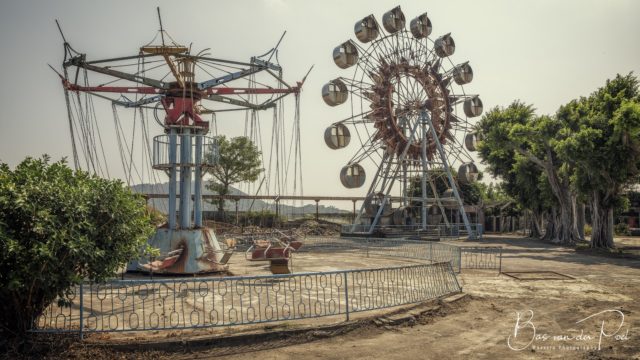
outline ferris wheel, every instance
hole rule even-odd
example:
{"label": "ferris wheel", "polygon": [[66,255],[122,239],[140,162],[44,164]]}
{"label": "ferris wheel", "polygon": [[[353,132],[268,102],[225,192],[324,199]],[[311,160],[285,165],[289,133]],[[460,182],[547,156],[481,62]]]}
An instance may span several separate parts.
{"label": "ferris wheel", "polygon": [[[429,224],[436,225],[443,221],[449,226],[444,208],[455,208],[461,215],[468,233],[473,237],[458,188],[458,184],[468,184],[477,180],[479,172],[467,150],[476,151],[476,136],[470,119],[482,113],[483,105],[478,95],[467,93],[463,86],[473,81],[473,71],[468,62],[456,64],[450,59],[456,47],[453,37],[448,33],[433,40],[430,36],[432,31],[432,22],[425,13],[412,20],[407,31],[405,17],[399,6],[383,14],[382,27],[372,14],[355,23],[354,31],[358,41],[348,40],[333,49],[333,61],[340,69],[352,69],[352,75],[336,77],[322,87],[322,96],[326,104],[333,107],[350,102],[351,116],[330,125],[323,136],[330,149],[343,149],[351,143],[352,129],[359,142],[357,151],[340,172],[340,179],[345,188],[362,188],[367,178],[363,165],[364,161],[372,161],[377,168],[359,215],[350,232],[373,232],[376,227],[387,225],[407,226],[425,229]],[[435,181],[441,176],[450,189],[440,194],[436,190]],[[420,215],[417,211],[416,202],[423,209]]]}

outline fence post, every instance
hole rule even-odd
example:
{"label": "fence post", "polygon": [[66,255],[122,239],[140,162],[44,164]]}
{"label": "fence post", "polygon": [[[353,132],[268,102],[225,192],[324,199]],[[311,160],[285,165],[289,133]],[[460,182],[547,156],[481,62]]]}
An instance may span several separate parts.
{"label": "fence post", "polygon": [[460,290],[461,293],[463,291],[462,284],[461,286],[457,278],[453,272],[453,268],[450,262],[449,261],[448,267],[449,265],[449,270],[450,270],[453,276],[452,276],[455,281],[456,284]]}
{"label": "fence post", "polygon": [[370,238],[366,237],[366,257],[369,258],[369,239]]}
{"label": "fence post", "polygon": [[349,309],[349,303],[348,286],[347,277],[348,279],[347,272],[343,272],[344,277],[345,291],[345,297],[346,317],[346,321],[348,321],[350,320]]}
{"label": "fence post", "polygon": [[80,295],[79,293],[80,302],[79,307],[80,305],[80,319],[79,332],[79,336],[80,340],[83,340],[83,328],[84,324],[83,313],[83,287],[84,283],[85,282],[81,281],[80,286]]}

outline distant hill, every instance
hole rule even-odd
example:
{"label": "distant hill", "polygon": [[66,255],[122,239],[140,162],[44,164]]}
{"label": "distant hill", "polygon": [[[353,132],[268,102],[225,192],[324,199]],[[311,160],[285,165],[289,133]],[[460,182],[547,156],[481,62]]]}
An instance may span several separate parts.
{"label": "distant hill", "polygon": [[[239,211],[247,211],[251,208],[252,211],[275,211],[275,204],[260,200],[249,200],[241,199],[238,204]],[[303,206],[292,206],[293,201],[280,201],[280,210],[282,214],[290,214],[288,213],[299,214],[304,213],[315,214],[315,203],[304,204]],[[158,184],[141,184],[130,186],[134,192],[141,193],[168,194],[168,183],[160,183]],[[165,213],[168,211],[168,199],[151,199],[148,203],[158,210]],[[351,213],[350,212],[331,206],[325,206],[320,203],[318,210],[321,214]],[[203,211],[212,211],[217,210],[217,205],[205,200],[203,206]],[[235,203],[232,201],[226,201],[225,205],[225,209],[231,211],[235,211]],[[230,195],[245,195],[247,194],[233,187],[230,187]],[[216,193],[211,191],[204,187],[203,190],[203,195],[215,195]]]}

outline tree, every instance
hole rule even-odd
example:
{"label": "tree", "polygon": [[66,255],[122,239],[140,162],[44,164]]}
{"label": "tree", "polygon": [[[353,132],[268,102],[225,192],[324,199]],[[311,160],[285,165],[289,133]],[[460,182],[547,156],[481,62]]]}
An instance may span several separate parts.
{"label": "tree", "polygon": [[[580,203],[589,200],[591,207],[592,228],[591,247],[613,247],[613,212],[623,205],[621,193],[640,176],[640,97],[637,78],[631,74],[625,76],[618,75],[588,97],[582,97],[561,107],[554,116],[534,116],[532,107],[516,101],[506,109],[496,108],[485,115],[479,124],[483,137],[479,145],[481,158],[489,165],[489,170],[495,175],[501,176],[515,190],[529,190],[519,201],[530,207],[536,204],[526,204],[527,199],[544,199],[543,203],[537,205],[550,206],[551,212],[545,237],[556,242],[571,244],[583,238],[584,208]],[[531,180],[537,177],[526,174],[531,170],[528,163],[535,165],[546,178],[546,182],[541,179],[536,186]],[[542,196],[547,185],[553,195],[552,199],[536,195],[535,187]]]}
{"label": "tree", "polygon": [[491,182],[486,188],[483,198],[485,202],[507,202],[513,200],[504,190],[504,183],[495,183]]}
{"label": "tree", "polygon": [[[260,157],[261,153],[253,143],[246,137],[236,137],[229,140],[224,136],[217,137],[218,152],[214,167],[208,172],[215,178],[207,186],[208,189],[215,191],[220,195],[224,196],[229,194],[229,186],[232,184],[245,181],[252,182],[257,180],[262,170],[260,167],[261,163]],[[218,209],[219,213],[223,213],[224,209],[224,199],[221,197],[218,202]],[[208,155],[213,157],[213,154]]]}
{"label": "tree", "polygon": [[48,155],[38,159],[27,158],[12,171],[7,164],[0,164],[0,325],[7,334],[20,335],[30,328],[33,320],[37,318],[52,301],[67,294],[73,286],[84,280],[102,281],[114,275],[118,269],[131,259],[137,256],[154,228],[147,213],[144,199],[139,195],[133,194],[121,181],[102,179],[81,171],[74,172],[62,161],[50,164]]}
{"label": "tree", "polygon": [[[484,191],[483,184],[478,181],[474,181],[474,182],[467,184],[456,182],[458,190],[464,204],[471,205],[476,205],[481,203]],[[444,169],[440,168],[434,168],[427,171],[430,179],[431,179],[439,198],[442,194],[451,187]],[[408,193],[410,197],[422,197],[421,176],[416,176],[410,179]],[[431,185],[427,184],[427,191],[426,195],[428,198],[432,198],[436,197],[433,193]],[[452,175],[454,182],[457,177],[457,170],[451,169]],[[418,201],[414,201],[413,206],[417,208],[421,207],[421,203]],[[480,173],[478,180],[482,180],[482,173]]]}
{"label": "tree", "polygon": [[637,180],[640,173],[640,95],[638,89],[638,80],[631,74],[624,76],[618,75],[589,96],[575,100],[560,108],[557,115],[567,126],[564,136],[558,141],[556,147],[565,162],[570,163],[574,169],[573,178],[576,187],[582,196],[590,200],[592,225],[591,248],[609,248],[614,246],[613,239],[614,229],[613,219],[614,209],[622,207],[624,202],[622,194],[626,187]]}
{"label": "tree", "polygon": [[480,157],[494,176],[500,176],[507,184],[506,188],[509,194],[515,198],[535,196],[536,192],[544,188],[544,184],[524,180],[521,175],[518,180],[519,167],[534,165],[544,175],[555,200],[551,208],[551,214],[545,234],[545,238],[554,242],[570,244],[582,239],[575,225],[573,191],[571,184],[571,168],[559,158],[555,148],[557,137],[565,126],[560,120],[546,116],[535,116],[533,106],[516,101],[506,108],[496,107],[485,114],[478,125],[482,135],[479,147]]}

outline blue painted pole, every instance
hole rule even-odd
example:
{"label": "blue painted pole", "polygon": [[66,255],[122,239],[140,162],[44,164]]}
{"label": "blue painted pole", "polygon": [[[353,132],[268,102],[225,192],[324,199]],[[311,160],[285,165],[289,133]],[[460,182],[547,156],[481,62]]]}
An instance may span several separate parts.
{"label": "blue painted pole", "polygon": [[202,160],[203,140],[203,136],[201,132],[197,130],[196,135],[195,158],[195,172],[194,187],[195,185],[194,194],[194,224],[196,228],[202,228]]}
{"label": "blue painted pole", "polygon": [[187,229],[191,227],[191,183],[192,173],[191,169],[192,155],[192,136],[189,128],[183,128],[181,136],[181,153],[180,176],[180,225],[181,229]]}
{"label": "blue painted pole", "polygon": [[169,140],[169,161],[171,165],[170,171],[169,190],[169,229],[176,229],[176,193],[177,171],[177,130],[174,126],[170,129]]}

